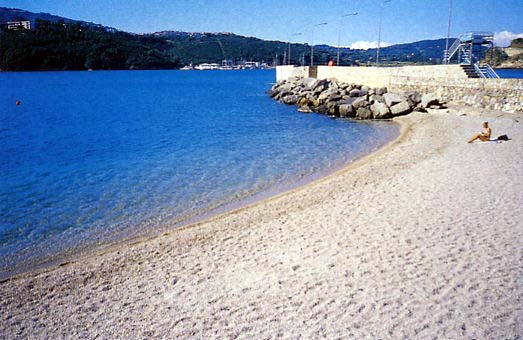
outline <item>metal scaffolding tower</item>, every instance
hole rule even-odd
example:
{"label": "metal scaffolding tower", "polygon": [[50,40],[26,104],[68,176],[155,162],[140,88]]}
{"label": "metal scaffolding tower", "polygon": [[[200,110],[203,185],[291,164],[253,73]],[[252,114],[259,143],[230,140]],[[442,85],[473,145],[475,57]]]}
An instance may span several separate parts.
{"label": "metal scaffolding tower", "polygon": [[476,75],[473,77],[482,78],[499,78],[495,71],[487,64],[481,64],[488,50],[493,51],[494,45],[494,37],[492,33],[480,32],[470,32],[461,35],[458,39],[455,40],[451,47],[445,50],[444,55],[444,63],[446,64],[455,63],[460,64],[470,72],[469,76]]}

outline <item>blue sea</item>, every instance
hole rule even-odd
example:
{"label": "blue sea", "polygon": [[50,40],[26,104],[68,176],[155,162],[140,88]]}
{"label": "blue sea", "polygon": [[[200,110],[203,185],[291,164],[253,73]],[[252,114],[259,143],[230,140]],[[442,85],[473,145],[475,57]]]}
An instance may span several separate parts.
{"label": "blue sea", "polygon": [[265,94],[275,79],[274,70],[254,71],[125,71],[0,73],[0,276],[54,259],[137,236],[150,235],[246,204],[321,177],[376,149],[399,135],[399,126],[389,122],[359,122],[331,119],[323,115],[298,113],[296,108],[273,101]]}
{"label": "blue sea", "polygon": [[498,74],[500,78],[523,78],[523,69],[495,69],[496,73]]}

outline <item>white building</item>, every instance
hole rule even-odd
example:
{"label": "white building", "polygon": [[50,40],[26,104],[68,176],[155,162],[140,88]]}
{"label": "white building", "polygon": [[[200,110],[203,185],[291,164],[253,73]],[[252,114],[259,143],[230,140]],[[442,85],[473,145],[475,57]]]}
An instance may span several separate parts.
{"label": "white building", "polygon": [[31,22],[27,20],[23,20],[25,21],[17,21],[7,22],[7,29],[12,30],[25,30],[23,29],[30,30],[31,28]]}

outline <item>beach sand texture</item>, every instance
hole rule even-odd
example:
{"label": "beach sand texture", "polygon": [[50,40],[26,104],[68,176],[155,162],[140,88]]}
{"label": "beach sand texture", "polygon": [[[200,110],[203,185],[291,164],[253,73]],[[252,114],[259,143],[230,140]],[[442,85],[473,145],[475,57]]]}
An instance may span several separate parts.
{"label": "beach sand texture", "polygon": [[[35,273],[28,273],[0,284],[0,338],[130,338],[135,339],[156,338],[205,339],[228,338],[258,339],[279,338],[367,338],[514,339],[523,337],[523,117],[515,115],[497,117],[463,116],[454,109],[451,113],[413,114],[398,119],[405,129],[398,140],[372,155],[327,178],[252,206],[145,241],[119,246],[100,254]],[[483,120],[488,120],[494,135],[506,134],[513,139],[503,143],[465,143],[469,137],[480,130]]]}

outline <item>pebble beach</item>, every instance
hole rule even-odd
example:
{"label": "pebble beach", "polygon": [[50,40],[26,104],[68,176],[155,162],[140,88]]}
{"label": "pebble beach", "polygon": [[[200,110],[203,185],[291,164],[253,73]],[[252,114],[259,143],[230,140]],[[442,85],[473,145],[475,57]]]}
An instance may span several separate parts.
{"label": "pebble beach", "polygon": [[[236,339],[365,338],[514,339],[523,338],[523,116],[451,106],[449,110],[438,110],[393,118],[403,127],[400,137],[374,153],[356,161],[330,176],[255,204],[155,237],[121,244],[101,252],[7,279],[0,283],[0,339],[84,338],[117,339]],[[465,142],[480,130],[483,121],[488,121],[494,136],[505,134],[511,139],[505,142]]]}

